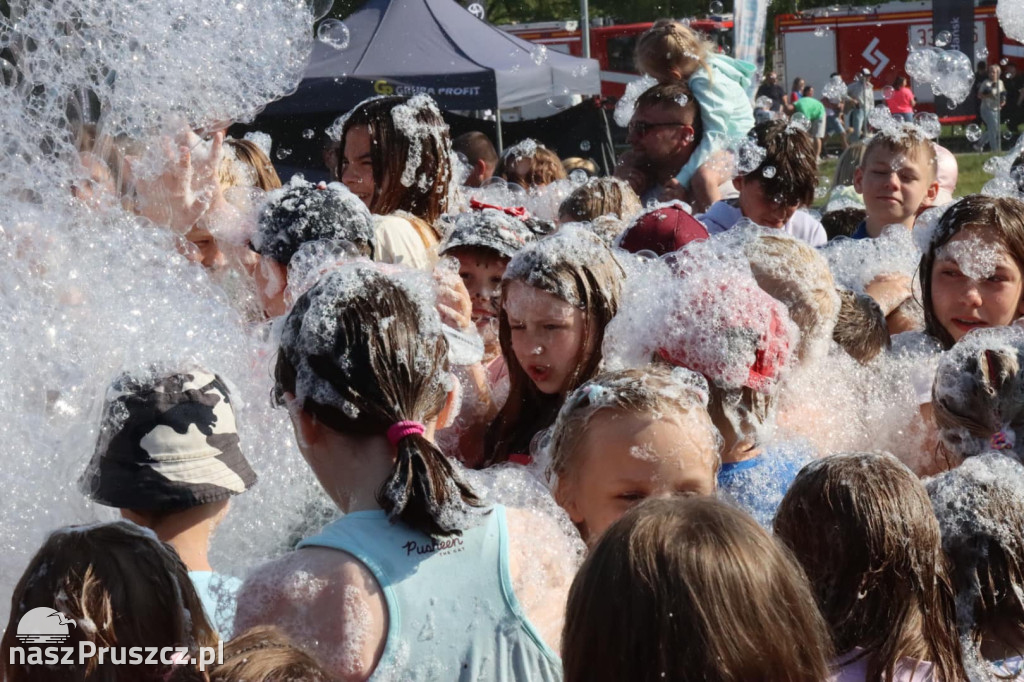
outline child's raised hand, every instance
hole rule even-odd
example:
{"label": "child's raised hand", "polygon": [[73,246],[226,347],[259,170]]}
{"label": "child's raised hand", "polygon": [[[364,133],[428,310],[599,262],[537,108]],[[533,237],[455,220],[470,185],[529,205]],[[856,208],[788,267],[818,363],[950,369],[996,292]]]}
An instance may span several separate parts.
{"label": "child's raised hand", "polygon": [[472,302],[468,291],[459,275],[457,262],[453,265],[447,261],[455,259],[442,259],[434,269],[433,274],[437,292],[437,308],[443,323],[457,329],[467,329],[473,326],[472,316]]}
{"label": "child's raised hand", "polygon": [[192,130],[185,130],[173,139],[161,138],[157,160],[128,159],[128,165],[137,195],[136,212],[154,222],[182,233],[186,232],[201,219],[206,212],[222,198],[217,177],[224,135],[222,131],[214,134],[208,146]]}
{"label": "child's raised hand", "polygon": [[912,296],[912,283],[910,277],[904,274],[894,273],[877,275],[865,288],[865,293],[872,297],[879,305],[886,318],[905,301]]}

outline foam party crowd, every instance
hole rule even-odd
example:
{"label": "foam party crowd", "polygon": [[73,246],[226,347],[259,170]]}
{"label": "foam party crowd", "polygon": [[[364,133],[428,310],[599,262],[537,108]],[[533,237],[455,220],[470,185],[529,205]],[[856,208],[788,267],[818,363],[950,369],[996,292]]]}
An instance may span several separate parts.
{"label": "foam party crowd", "polygon": [[[328,2],[10,0],[0,12],[0,197],[0,456],[5,492],[0,498],[0,680],[19,681],[497,680],[795,682],[1024,680],[1024,138],[985,164],[992,177],[979,194],[957,192],[957,157],[936,143],[942,128],[935,114],[902,115],[839,79],[827,94],[861,110],[831,188],[820,187],[818,163],[828,115],[810,92],[753,96],[754,66],[718,53],[684,23],[661,19],[639,38],[634,59],[641,74],[614,111],[630,145],[609,175],[525,139],[501,152],[479,131],[453,137],[430,96],[376,96],[339,115],[321,135],[328,182],[278,176],[266,134],[226,134],[298,86]],[[970,82],[913,52],[906,70],[952,99],[993,96]],[[998,17],[1006,34],[1024,41],[1024,4],[999,0]]]}

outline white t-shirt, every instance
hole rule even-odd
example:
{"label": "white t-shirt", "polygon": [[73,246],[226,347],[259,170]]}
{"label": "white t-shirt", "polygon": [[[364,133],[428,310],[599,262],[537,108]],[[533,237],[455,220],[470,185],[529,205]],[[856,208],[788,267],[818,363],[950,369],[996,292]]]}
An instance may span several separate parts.
{"label": "white t-shirt", "polygon": [[375,260],[380,262],[405,265],[411,267],[426,270],[432,269],[437,259],[436,253],[431,253],[426,247],[416,228],[407,220],[397,215],[374,216],[375,230]]}
{"label": "white t-shirt", "polygon": [[[827,235],[821,222],[802,210],[797,210],[789,221],[780,230],[815,247],[823,246],[827,241]],[[744,217],[740,208],[731,201],[720,201],[712,205],[708,212],[697,217],[706,227],[711,235],[726,231],[731,228]]]}

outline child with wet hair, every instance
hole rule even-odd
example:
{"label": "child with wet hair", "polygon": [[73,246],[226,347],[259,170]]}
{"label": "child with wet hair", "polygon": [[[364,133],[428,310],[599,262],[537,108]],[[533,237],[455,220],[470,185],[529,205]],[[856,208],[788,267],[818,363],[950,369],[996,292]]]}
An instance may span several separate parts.
{"label": "child with wet hair", "polygon": [[372,216],[359,199],[340,183],[310,183],[295,175],[287,185],[270,193],[259,215],[258,226],[251,240],[252,249],[260,255],[260,263],[255,271],[257,287],[267,317],[278,317],[287,311],[286,290],[289,284],[289,266],[297,253],[307,244],[306,250],[319,248],[349,252],[351,257],[361,256],[371,258],[375,256],[375,236]]}
{"label": "child with wet hair", "polygon": [[678,682],[723,681],[820,682],[829,678],[830,638],[805,577],[792,557],[747,515],[712,497],[685,496],[680,498],[647,500],[631,510],[609,528],[591,552],[573,583],[568,602],[562,654],[566,682],[659,682],[666,679]]}
{"label": "child with wet hair", "polygon": [[818,181],[817,166],[812,139],[806,132],[781,120],[761,122],[750,131],[749,140],[765,153],[762,162],[750,172],[739,174],[732,182],[739,193],[738,198],[715,203],[706,213],[697,217],[705,224],[712,235],[728,230],[744,219],[766,228],[777,229],[816,247],[826,243],[827,236],[821,223],[799,208],[812,205]]}
{"label": "child with wet hair", "polygon": [[993,452],[969,458],[961,466],[937,476],[926,483],[942,535],[942,545],[951,567],[951,573],[957,597],[957,616],[967,670],[971,680],[995,680],[1020,679],[1024,674],[1024,536],[1024,470],[1018,461]]}
{"label": "child with wet hair", "polygon": [[775,535],[794,553],[809,579],[836,648],[835,682],[909,681],[918,679],[953,682],[965,679],[956,628],[954,596],[942,549],[939,527],[925,489],[914,473],[890,454],[837,454],[809,463],[796,478],[779,507],[774,522]]}
{"label": "child with wet hair", "polygon": [[240,580],[214,571],[207,556],[213,533],[228,513],[230,498],[246,491],[257,479],[241,450],[229,388],[220,377],[200,367],[187,371],[166,372],[149,369],[121,375],[112,383],[103,407],[103,416],[93,458],[78,483],[83,493],[98,504],[118,509],[122,517],[151,530],[159,539],[173,546],[185,563],[209,619],[222,635],[231,636]]}
{"label": "child with wet hair", "polygon": [[632,220],[641,212],[642,208],[639,198],[626,181],[613,177],[589,178],[573,191],[559,206],[559,223],[588,222],[602,216],[611,216],[625,224]]}
{"label": "child with wet hair", "polygon": [[965,460],[988,451],[999,451],[1024,463],[1024,438],[1018,438],[1018,434],[1024,434],[1024,329],[1013,327],[983,329],[969,333],[940,359],[934,381],[931,403],[940,453],[949,467],[956,467]]}
{"label": "child with wet hair", "polygon": [[332,682],[332,678],[312,656],[295,646],[289,638],[277,628],[272,626],[256,626],[237,636],[224,645],[223,661],[210,672],[209,682]]}
{"label": "child with wet hair", "polygon": [[688,494],[714,495],[721,439],[707,412],[708,386],[703,377],[689,370],[657,364],[646,367],[603,373],[580,386],[565,401],[554,424],[549,450],[551,457],[549,468],[556,500],[565,509],[587,543],[595,544],[605,529],[635,505],[648,498]]}
{"label": "child with wet hair", "polygon": [[[0,644],[0,671],[5,682],[104,682],[108,680],[136,680],[140,682],[198,682],[207,678],[196,668],[200,647],[217,647],[218,636],[204,614],[204,609],[185,567],[171,546],[159,541],[154,534],[126,520],[111,523],[66,527],[53,532],[32,558],[13,591],[9,621]],[[173,664],[131,664],[131,658],[115,665],[109,656],[102,665],[95,656],[78,666],[19,659],[13,648],[32,650],[16,638],[24,617],[38,611],[70,626],[64,644],[80,652],[84,646],[136,648],[155,647],[181,648],[188,653]]]}
{"label": "child with wet hair", "polygon": [[676,176],[679,185],[690,190],[693,204],[703,207],[710,206],[720,198],[718,173],[706,163],[724,149],[729,139],[742,136],[755,125],[752,105],[746,91],[751,85],[755,68],[753,64],[716,53],[714,47],[696,31],[675,20],[660,19],[637,40],[634,59],[638,71],[649,75],[661,83],[685,82],[699,105],[703,132],[699,145]]}
{"label": "child with wet hair", "polygon": [[485,461],[488,466],[509,461],[526,464],[532,461],[531,442],[538,433],[551,426],[567,394],[597,373],[602,357],[601,348],[605,327],[616,314],[624,272],[611,251],[597,236],[580,226],[567,225],[557,232],[522,249],[510,261],[502,281],[499,339],[509,373],[509,396],[488,429],[485,447]]}
{"label": "child with wet hair", "polygon": [[[375,673],[406,679],[427,670],[436,679],[560,679],[560,665],[556,655],[565,595],[573,562],[550,538],[561,533],[555,521],[534,511],[485,504],[434,442],[434,433],[454,404],[447,343],[431,292],[429,276],[419,271],[356,261],[332,270],[300,297],[284,321],[275,375],[275,396],[289,411],[300,451],[325,491],[344,514],[280,559],[252,571],[241,591],[237,628],[274,623],[319,659],[331,674],[345,680],[365,680]],[[537,581],[522,579],[527,570],[535,576],[542,565]],[[525,542],[535,542],[528,553],[521,550]]]}
{"label": "child with wet hair", "polygon": [[917,214],[922,205],[932,205],[939,191],[937,175],[935,146],[916,125],[894,124],[892,128],[878,131],[867,143],[861,163],[854,175],[854,189],[863,196],[866,213],[865,220],[850,237],[854,239],[875,238],[889,225],[900,224],[909,229],[913,228]]}
{"label": "child with wet hair", "polygon": [[484,343],[483,363],[474,364],[467,370],[468,376],[460,376],[460,381],[466,389],[455,425],[443,434],[446,441],[453,435],[457,442],[450,446],[467,466],[480,466],[484,455],[483,442],[486,428],[504,402],[507,392],[508,373],[498,338],[498,319],[502,279],[511,258],[538,237],[536,221],[525,222],[526,214],[522,209],[504,209],[473,204],[476,208],[456,216],[452,222],[450,231],[441,247],[440,255],[457,259],[459,275],[469,295],[472,305],[471,319]]}
{"label": "child with wet hair", "polygon": [[223,154],[218,171],[218,177],[221,188],[225,192],[236,187],[252,187],[268,192],[282,187],[282,183],[271,161],[261,147],[251,140],[226,137],[223,144]]}
{"label": "child with wet hair", "polygon": [[559,157],[535,139],[527,138],[506,149],[502,154],[495,173],[510,183],[514,183],[528,190],[543,187],[556,181],[566,179],[567,175]]}
{"label": "child with wet hair", "polygon": [[[652,311],[636,311],[624,305],[623,314],[610,324],[604,353],[615,361],[612,367],[644,365],[652,355],[672,364],[693,370],[705,376],[709,385],[708,413],[724,440],[717,484],[762,525],[769,526],[779,501],[809,454],[799,445],[778,439],[774,432],[782,380],[795,363],[799,334],[784,305],[760,288],[743,260],[719,261],[709,242],[693,242],[674,255],[675,262],[666,278],[649,280],[632,274],[626,285],[630,299],[653,286],[659,290],[659,306]],[[649,265],[653,274],[663,267],[657,260]]]}

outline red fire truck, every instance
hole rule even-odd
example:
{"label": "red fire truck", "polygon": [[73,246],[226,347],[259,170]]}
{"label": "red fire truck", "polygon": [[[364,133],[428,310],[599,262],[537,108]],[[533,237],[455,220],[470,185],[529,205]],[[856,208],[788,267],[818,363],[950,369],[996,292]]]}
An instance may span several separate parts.
{"label": "red fire truck", "polygon": [[[933,46],[931,1],[891,2],[874,7],[824,8],[793,14],[778,15],[775,20],[776,35],[774,65],[784,86],[789,86],[796,77],[803,78],[819,92],[832,73],[837,72],[849,83],[862,69],[870,69],[877,99],[881,97],[881,89],[902,73],[908,51],[913,47]],[[999,27],[994,6],[975,7],[973,62],[1014,62],[1024,69],[1024,46],[1006,37]],[[920,109],[934,111],[934,99],[930,86],[911,83]],[[948,123],[956,120],[943,117]]]}
{"label": "red fire truck", "polygon": [[[624,93],[625,85],[640,77],[633,64],[634,47],[639,36],[651,27],[652,23],[641,23],[599,26],[592,26],[590,30],[591,57],[599,61],[601,69],[602,92],[603,96],[618,98]],[[498,27],[525,40],[544,45],[549,49],[577,56],[582,56],[582,36],[577,22],[540,22],[536,23],[503,25]],[[721,52],[731,53],[733,21],[730,15],[715,15],[704,19],[689,19],[689,25],[707,35]]]}

